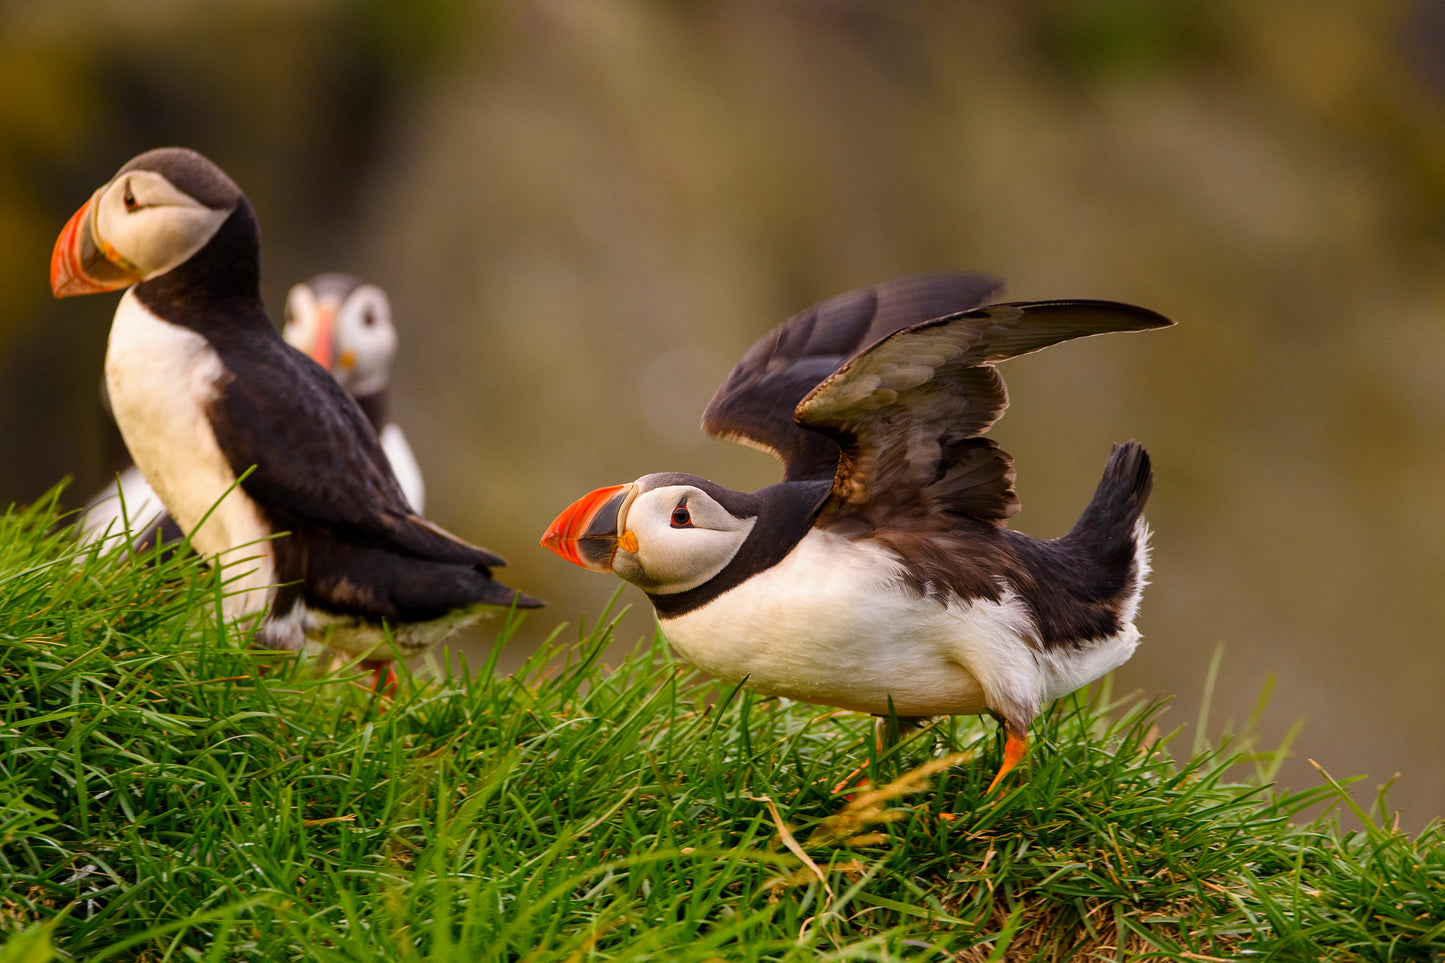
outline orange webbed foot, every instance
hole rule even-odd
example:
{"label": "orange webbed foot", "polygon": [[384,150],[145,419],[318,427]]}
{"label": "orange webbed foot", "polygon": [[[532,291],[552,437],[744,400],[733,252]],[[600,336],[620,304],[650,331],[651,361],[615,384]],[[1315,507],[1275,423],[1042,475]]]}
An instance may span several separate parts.
{"label": "orange webbed foot", "polygon": [[1016,733],[1011,726],[1005,723],[1007,735],[1002,765],[986,791],[985,795],[991,794],[1007,773],[1014,769],[1025,756],[1027,749],[1027,733]]}

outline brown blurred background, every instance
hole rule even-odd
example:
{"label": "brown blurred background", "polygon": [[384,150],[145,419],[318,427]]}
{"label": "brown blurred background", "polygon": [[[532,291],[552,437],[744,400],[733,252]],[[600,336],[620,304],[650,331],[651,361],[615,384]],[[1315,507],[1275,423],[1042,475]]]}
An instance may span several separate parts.
{"label": "brown blurred background", "polygon": [[[1414,828],[1445,813],[1445,8],[1437,1],[1082,0],[1066,3],[762,2],[707,3],[264,0],[211,4],[0,1],[0,270],[0,499],[26,501],[69,474],[73,506],[108,478],[96,392],[114,296],[52,301],[45,280],[50,247],[65,218],[130,156],[155,145],[188,144],[213,157],[248,191],[264,225],[264,291],[275,316],[291,282],[324,270],[349,270],[389,291],[403,340],[394,385],[398,413],[427,476],[430,518],[509,557],[505,579],[553,601],[527,623],[505,665],[563,621],[592,620],[619,583],[572,568],[535,545],[544,526],[575,496],[655,470],[690,470],[742,489],[777,480],[769,457],[700,434],[700,410],[745,347],[793,311],[844,290],[916,270],[974,267],[1007,276],[1012,298],[1095,297],[1137,302],[1177,318],[1177,329],[1066,345],[1004,366],[1014,406],[993,434],[1017,459],[1024,532],[1061,535],[1089,498],[1112,441],[1137,436],[1155,456],[1155,578],[1141,611],[1146,641],[1115,687],[1176,698],[1165,724],[1192,723],[1213,651],[1226,647],[1210,728],[1244,720],[1271,674],[1279,685],[1260,726],[1265,746],[1305,719],[1285,784],[1318,784],[1304,757],[1373,786],[1401,773],[1391,798]],[[651,630],[644,597],[629,588],[626,643]]]}

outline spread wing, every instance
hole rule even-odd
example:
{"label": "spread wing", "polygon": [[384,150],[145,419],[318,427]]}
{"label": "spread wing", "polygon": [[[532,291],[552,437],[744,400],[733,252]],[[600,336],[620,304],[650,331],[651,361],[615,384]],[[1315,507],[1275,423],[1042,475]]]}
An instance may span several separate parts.
{"label": "spread wing", "polygon": [[1007,390],[993,364],[1070,339],[1108,332],[1144,330],[1171,325],[1172,321],[1146,309],[1112,302],[1082,300],[999,304],[921,323],[895,333],[857,355],[810,392],[795,409],[797,424],[832,440],[842,450],[832,488],[819,518],[825,523],[887,516],[890,524],[962,516],[997,522],[1019,510],[1010,455],[982,436],[1002,414],[1008,403]]}
{"label": "spread wing", "polygon": [[229,380],[208,409],[216,436],[237,475],[255,466],[241,483],[243,489],[272,515],[279,528],[303,526],[325,530],[341,540],[423,559],[485,566],[504,565],[502,558],[460,539],[412,513],[371,426],[353,400],[320,366],[278,340],[268,341],[247,364],[252,377]]}
{"label": "spread wing", "polygon": [[997,278],[983,274],[953,272],[904,277],[837,296],[798,313],[751,346],[708,405],[701,425],[709,434],[769,451],[783,463],[787,480],[832,478],[838,465],[838,448],[831,439],[795,424],[792,411],[801,399],[859,350],[902,329],[921,322],[977,307],[994,296],[1003,283]]}

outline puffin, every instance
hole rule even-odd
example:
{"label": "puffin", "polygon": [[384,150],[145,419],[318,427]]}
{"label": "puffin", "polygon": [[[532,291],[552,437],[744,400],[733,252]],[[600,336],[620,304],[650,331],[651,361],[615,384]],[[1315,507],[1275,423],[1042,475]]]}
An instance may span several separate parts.
{"label": "puffin", "polygon": [[[424,483],[418,463],[400,426],[391,418],[388,394],[391,364],[398,344],[388,296],[381,288],[346,273],[327,272],[295,284],[287,294],[282,337],[326,368],[357,402],[378,435],[382,448],[411,508],[419,514],[424,511]],[[114,480],[86,502],[79,516],[76,533],[82,542],[94,542],[114,533],[133,532],[129,549],[137,553],[154,545],[175,543],[184,536],[134,462],[127,457]],[[102,383],[102,398],[108,421],[113,421],[108,396]]]}
{"label": "puffin", "polygon": [[1098,299],[994,303],[1002,282],[987,274],[949,272],[900,278],[837,296],[796,314],[750,347],[713,397],[701,420],[706,433],[769,451],[783,464],[783,481],[753,492],[737,491],[696,475],[669,471],[594,490],[567,507],[546,530],[540,544],[583,569],[617,575],[644,591],[671,646],[700,670],[759,693],[875,715],[879,738],[940,716],[990,713],[1006,734],[1003,759],[988,793],[1026,756],[1029,726],[1043,706],[1127,662],[1142,637],[1133,623],[1150,568],[1149,530],[1142,513],[1154,482],[1149,455],[1133,440],[1112,448],[1096,491],[1071,531],[1055,539],[1036,539],[1004,525],[1019,509],[1012,457],[985,435],[1009,403],[997,363],[1074,338],[1168,327],[1172,320],[1141,307]]}
{"label": "puffin", "polygon": [[390,369],[399,343],[388,296],[381,287],[346,273],[321,273],[292,286],[287,295],[282,334],[285,341],[308,355],[329,372],[357,402],[378,436],[382,449],[413,511],[423,513],[425,492],[421,470],[401,427],[392,419],[389,401]]}
{"label": "puffin", "polygon": [[218,166],[196,151],[174,147],[150,150],[130,160],[69,219],[57,240],[51,260],[51,287],[57,298],[124,289],[108,337],[104,378],[117,425],[136,464],[191,545],[225,571],[224,615],[253,621],[258,646],[298,651],[311,642],[360,659],[379,683],[395,657],[411,657],[489,612],[536,608],[544,603],[491,577],[503,559],[426,521],[412,510],[363,410],[324,368],[284,342],[265,313],[260,294],[260,232],[256,214],[241,189]]}

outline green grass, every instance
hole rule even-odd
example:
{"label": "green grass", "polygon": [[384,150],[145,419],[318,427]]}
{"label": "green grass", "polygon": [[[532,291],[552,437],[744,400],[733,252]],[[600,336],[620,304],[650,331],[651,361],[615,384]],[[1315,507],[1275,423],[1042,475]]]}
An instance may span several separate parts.
{"label": "green grass", "polygon": [[[144,565],[72,545],[49,500],[0,519],[0,930],[0,963],[60,960],[532,960],[1092,960],[1096,959],[1439,960],[1445,941],[1445,854],[1439,824],[1412,838],[1389,827],[1382,798],[1367,813],[1334,781],[1302,794],[1275,795],[1239,754],[1203,749],[1176,763],[1153,728],[1157,705],[1066,699],[1036,724],[1029,759],[1000,796],[984,797],[1001,747],[992,722],[950,719],[876,758],[869,720],[699,684],[654,641],[610,672],[597,663],[610,640],[605,621],[538,654],[511,678],[453,662],[402,679],[395,701],[383,703],[356,683],[361,672],[323,674],[304,660],[253,651],[219,616],[217,579],[191,558]],[[1351,809],[1366,828],[1347,834],[1325,819],[1296,824],[1302,810],[1327,799]],[[864,760],[882,791],[836,796],[829,787]]]}

